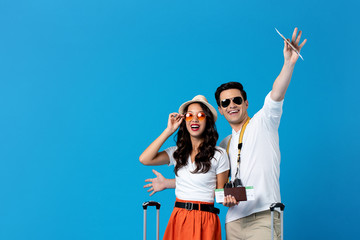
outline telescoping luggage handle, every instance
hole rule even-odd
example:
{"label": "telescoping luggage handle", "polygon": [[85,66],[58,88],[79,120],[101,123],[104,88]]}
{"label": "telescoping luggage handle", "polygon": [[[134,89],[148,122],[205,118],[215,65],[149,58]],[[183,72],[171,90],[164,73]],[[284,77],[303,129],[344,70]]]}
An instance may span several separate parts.
{"label": "telescoping luggage handle", "polygon": [[147,201],[142,204],[144,211],[144,224],[143,239],[146,240],[146,231],[147,213],[147,207],[150,206],[155,206],[157,210],[157,218],[156,227],[157,225],[156,234],[156,239],[159,240],[159,213],[161,204],[159,202],[151,201]]}
{"label": "telescoping luggage handle", "polygon": [[283,213],[285,206],[283,203],[274,203],[270,205],[271,217],[271,239],[274,240],[274,215],[273,211],[277,208],[280,208],[281,212],[280,210],[281,227],[281,240],[283,240]]}
{"label": "telescoping luggage handle", "polygon": [[156,209],[160,209],[161,204],[159,202],[151,201],[146,201],[148,202],[144,202],[143,205],[143,209],[146,210],[147,210],[147,207],[150,206],[156,206]]}

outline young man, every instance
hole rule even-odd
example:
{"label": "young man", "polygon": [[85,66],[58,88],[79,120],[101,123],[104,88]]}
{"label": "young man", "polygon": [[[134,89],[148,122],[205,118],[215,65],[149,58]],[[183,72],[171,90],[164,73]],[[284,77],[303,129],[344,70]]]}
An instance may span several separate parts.
{"label": "young man", "polygon": [[[279,75],[274,82],[271,92],[266,97],[263,107],[248,122],[243,136],[240,163],[238,168],[238,152],[239,136],[242,128],[249,118],[247,113],[248,103],[246,93],[240,83],[232,82],[221,85],[216,91],[215,96],[220,114],[224,116],[229,123],[233,130],[231,135],[227,137],[221,142],[220,146],[228,150],[231,166],[231,179],[240,178],[244,186],[253,186],[255,193],[255,200],[242,202],[237,202],[233,196],[226,196],[223,204],[229,208],[226,218],[226,235],[228,240],[248,240],[271,239],[270,224],[270,214],[269,207],[271,203],[277,202],[281,202],[279,180],[280,168],[280,155],[278,129],[282,112],[283,100],[291,79],[292,74],[299,56],[284,40],[284,65]],[[147,191],[152,191],[151,195],[166,188],[175,188],[175,183],[173,179],[166,179],[159,173],[153,170],[157,177],[153,179],[145,180],[152,183],[143,186],[151,188]],[[301,31],[297,34],[298,29],[295,28],[292,36],[291,43],[299,52],[306,42],[306,38],[300,45]],[[275,239],[279,238],[280,234],[280,225],[279,214],[275,213]]]}

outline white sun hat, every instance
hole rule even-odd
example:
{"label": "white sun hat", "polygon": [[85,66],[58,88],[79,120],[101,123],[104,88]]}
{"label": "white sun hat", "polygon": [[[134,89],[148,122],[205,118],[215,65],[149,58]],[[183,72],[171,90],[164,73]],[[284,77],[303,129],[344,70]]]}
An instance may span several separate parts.
{"label": "white sun hat", "polygon": [[187,106],[193,103],[202,103],[207,106],[210,110],[213,116],[214,120],[214,123],[217,119],[217,112],[215,108],[210,104],[208,102],[206,98],[202,95],[198,95],[193,98],[193,99],[182,104],[179,109],[179,113],[181,114],[185,114],[185,112],[184,111]]}

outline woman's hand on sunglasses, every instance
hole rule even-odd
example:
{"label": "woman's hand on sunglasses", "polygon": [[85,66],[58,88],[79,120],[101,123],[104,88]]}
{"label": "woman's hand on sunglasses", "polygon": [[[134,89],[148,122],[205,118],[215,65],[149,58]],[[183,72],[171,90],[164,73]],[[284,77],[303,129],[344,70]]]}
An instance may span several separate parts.
{"label": "woman's hand on sunglasses", "polygon": [[184,115],[182,115],[178,113],[171,113],[169,116],[167,129],[173,133],[177,130],[184,118]]}

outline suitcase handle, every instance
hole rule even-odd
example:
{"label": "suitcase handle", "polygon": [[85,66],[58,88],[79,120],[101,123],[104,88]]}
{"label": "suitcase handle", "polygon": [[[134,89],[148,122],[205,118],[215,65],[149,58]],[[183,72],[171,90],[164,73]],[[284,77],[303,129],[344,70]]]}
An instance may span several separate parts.
{"label": "suitcase handle", "polygon": [[147,207],[150,206],[156,206],[156,209],[160,209],[161,204],[159,202],[151,201],[146,201],[148,202],[144,202],[143,205],[142,204],[144,210],[147,210]]}
{"label": "suitcase handle", "polygon": [[275,208],[280,208],[281,212],[280,211],[281,227],[281,240],[283,240],[283,213],[285,206],[283,203],[277,202],[278,203],[273,203],[270,205],[271,217],[271,239],[274,240],[274,214],[273,212]]}
{"label": "suitcase handle", "polygon": [[270,205],[270,211],[274,211],[275,208],[280,208],[281,211],[284,211],[285,205],[281,203],[274,203]]}
{"label": "suitcase handle", "polygon": [[157,224],[156,233],[156,239],[159,240],[159,218],[160,206],[161,206],[159,202],[151,201],[147,201],[142,204],[144,211],[144,224],[143,239],[146,240],[146,225],[147,215],[146,217],[147,207],[150,206],[156,206],[157,211],[157,215],[156,226]]}

